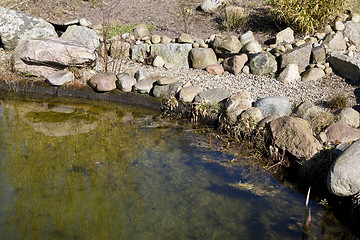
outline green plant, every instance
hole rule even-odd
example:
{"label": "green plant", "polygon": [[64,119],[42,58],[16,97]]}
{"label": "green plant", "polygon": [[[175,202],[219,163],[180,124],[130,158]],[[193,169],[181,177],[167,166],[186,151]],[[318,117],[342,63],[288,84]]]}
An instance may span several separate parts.
{"label": "green plant", "polygon": [[231,30],[235,30],[243,27],[246,25],[248,17],[248,15],[244,9],[245,8],[233,6],[229,6],[225,8],[225,18],[222,24],[225,29],[229,31]]}
{"label": "green plant", "polygon": [[332,109],[339,109],[346,108],[348,103],[348,99],[344,96],[340,94],[338,94],[334,96],[328,101],[328,107]]}
{"label": "green plant", "polygon": [[178,12],[174,12],[174,14],[178,16],[182,16],[183,21],[184,25],[184,31],[185,33],[189,33],[190,28],[193,18],[193,10],[191,6],[190,7],[186,0],[179,0],[179,7],[180,11]]}
{"label": "green plant", "polygon": [[274,18],[276,22],[284,23],[292,28],[297,31],[307,33],[312,33],[322,27],[326,24],[330,22],[335,21],[336,17],[342,14],[346,11],[348,7],[352,5],[353,0],[269,0],[265,3],[271,7],[270,12]]}

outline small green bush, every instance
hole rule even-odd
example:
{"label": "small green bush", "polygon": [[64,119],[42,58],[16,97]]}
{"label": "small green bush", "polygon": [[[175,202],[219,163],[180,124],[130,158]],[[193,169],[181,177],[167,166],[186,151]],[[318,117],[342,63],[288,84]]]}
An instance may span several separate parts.
{"label": "small green bush", "polygon": [[353,0],[267,0],[265,3],[271,7],[270,12],[276,21],[283,23],[289,26],[293,29],[299,32],[308,33],[312,33],[322,27],[326,24],[335,20],[337,16],[342,14],[353,4]]}

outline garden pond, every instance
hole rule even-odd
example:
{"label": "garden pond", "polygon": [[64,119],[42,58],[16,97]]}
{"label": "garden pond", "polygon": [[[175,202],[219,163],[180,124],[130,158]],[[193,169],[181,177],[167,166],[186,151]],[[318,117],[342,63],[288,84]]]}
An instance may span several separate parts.
{"label": "garden pond", "polygon": [[331,211],[314,201],[310,201],[312,219],[307,236],[303,234],[306,195],[295,191],[290,184],[279,181],[268,172],[253,170],[251,157],[222,151],[221,143],[216,140],[209,141],[209,133],[205,131],[206,127],[176,122],[165,117],[155,110],[106,102],[55,98],[45,100],[23,99],[3,94],[0,104],[0,239],[285,239],[299,239],[303,237],[314,239],[335,239],[351,237],[349,229],[335,217]]}

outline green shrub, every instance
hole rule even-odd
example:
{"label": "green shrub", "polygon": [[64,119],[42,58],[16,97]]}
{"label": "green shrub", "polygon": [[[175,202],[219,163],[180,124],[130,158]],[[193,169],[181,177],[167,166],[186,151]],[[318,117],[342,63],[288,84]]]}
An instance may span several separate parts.
{"label": "green shrub", "polygon": [[265,3],[271,7],[270,12],[276,21],[283,23],[289,26],[293,29],[299,32],[312,33],[322,27],[326,24],[334,21],[336,17],[342,14],[353,4],[353,0],[267,0]]}

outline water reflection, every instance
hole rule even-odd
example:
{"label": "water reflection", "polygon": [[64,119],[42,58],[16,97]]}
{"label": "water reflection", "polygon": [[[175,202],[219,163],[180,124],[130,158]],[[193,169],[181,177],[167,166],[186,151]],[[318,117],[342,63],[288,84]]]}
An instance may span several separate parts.
{"label": "water reflection", "polygon": [[[115,105],[102,106],[85,104],[44,103],[39,101],[3,101],[0,110],[0,239],[300,239],[304,209],[304,196],[279,183],[269,174],[249,175],[246,163],[239,166],[223,167],[234,157],[215,150],[205,143],[205,138],[193,131],[191,127],[174,125],[157,117],[158,113],[147,110]],[[310,234],[315,238],[321,237],[322,209],[312,201],[313,217]]]}

